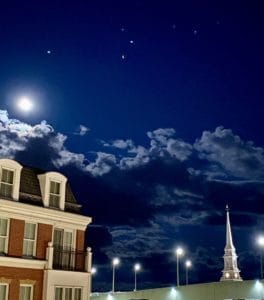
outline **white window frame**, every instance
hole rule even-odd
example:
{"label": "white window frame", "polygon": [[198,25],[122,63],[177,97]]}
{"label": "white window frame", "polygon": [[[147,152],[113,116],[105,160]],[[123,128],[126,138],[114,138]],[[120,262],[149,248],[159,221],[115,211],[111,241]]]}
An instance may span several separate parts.
{"label": "white window frame", "polygon": [[9,218],[1,217],[0,218],[1,219],[7,220],[7,229],[6,236],[5,245],[4,254],[7,254],[8,252],[9,236],[10,223],[10,219]]}
{"label": "white window frame", "polygon": [[33,296],[34,286],[31,284],[20,284],[19,289],[19,300],[27,300],[29,299],[21,299],[20,296],[20,291],[21,287],[30,287],[31,288],[30,295],[30,299],[29,300],[33,300]]}
{"label": "white window frame", "polygon": [[[6,169],[14,172],[13,183],[12,195],[12,199],[18,201],[19,197],[19,191],[20,183],[21,171],[23,167],[17,162],[13,160],[9,159],[0,159],[0,180],[2,180],[2,169]],[[1,194],[0,196],[1,198]]]}
{"label": "white window frame", "polygon": [[[65,206],[66,188],[67,178],[63,175],[57,172],[49,172],[42,174],[38,175],[38,180],[39,178],[41,192],[43,201],[44,207],[50,207],[49,205],[50,189],[50,182],[52,181],[60,183],[60,199],[59,208],[57,209],[63,210],[64,210]],[[50,208],[56,209],[52,207]]]}
{"label": "white window frame", "polygon": [[[61,199],[62,195],[61,197],[62,191],[62,182],[57,180],[53,180],[52,177],[49,181],[49,207],[53,208],[57,209],[55,208],[59,209],[61,206]],[[51,195],[56,196],[60,197],[59,198],[59,203],[58,207],[52,206],[50,204],[50,197]],[[51,184],[52,182],[60,184],[59,185],[59,194],[54,194],[50,192]]]}
{"label": "white window frame", "polygon": [[83,299],[83,287],[79,286],[55,286],[54,293],[54,298],[56,293],[56,288],[58,288],[62,289],[62,300],[65,300],[65,290],[68,289],[72,289],[72,299],[70,300],[75,300],[75,290],[77,289],[81,289],[81,300]]}
{"label": "white window frame", "polygon": [[[1,168],[0,181],[0,185],[4,184],[2,185],[12,186],[11,190],[11,194],[10,197],[12,198],[14,193],[15,177],[15,170],[8,167],[2,166]],[[11,183],[6,182],[2,181],[3,172],[4,170],[10,172],[14,173],[13,174],[13,182]],[[10,196],[1,195],[5,197],[9,197]]]}
{"label": "white window frame", "polygon": [[[27,222],[29,224],[34,224],[35,226],[35,234],[34,238],[33,253],[32,255],[27,255],[23,253],[22,253],[23,257],[30,257],[28,258],[35,257],[36,255],[36,251],[37,237],[38,227],[38,223],[25,221],[25,226]],[[25,240],[29,240],[30,239],[25,239],[25,228],[24,230],[23,241],[23,245],[22,252],[23,250],[24,246],[24,242]],[[31,239],[30,241],[32,241]]]}
{"label": "white window frame", "polygon": [[3,300],[8,300],[9,292],[9,284],[8,283],[4,283],[0,282],[0,286],[6,286],[6,292],[5,299]]}

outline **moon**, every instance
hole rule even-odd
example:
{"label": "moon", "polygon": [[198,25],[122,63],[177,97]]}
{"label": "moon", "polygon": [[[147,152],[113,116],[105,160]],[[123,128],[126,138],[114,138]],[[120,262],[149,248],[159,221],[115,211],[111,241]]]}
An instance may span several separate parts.
{"label": "moon", "polygon": [[24,112],[30,112],[33,108],[33,103],[31,99],[26,97],[23,97],[18,100],[17,105],[20,110]]}

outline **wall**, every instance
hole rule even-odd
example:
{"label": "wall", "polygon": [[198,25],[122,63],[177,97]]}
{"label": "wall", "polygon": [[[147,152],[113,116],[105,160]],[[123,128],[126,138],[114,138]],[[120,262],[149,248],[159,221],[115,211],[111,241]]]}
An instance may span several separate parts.
{"label": "wall", "polygon": [[233,300],[241,300],[245,299],[250,300],[257,300],[264,299],[264,286],[263,281],[259,281],[228,282],[218,282],[202,284],[197,284],[178,287],[180,288],[165,288],[145,290],[134,292],[117,292],[113,294],[105,293],[93,293],[91,300]]}
{"label": "wall", "polygon": [[3,267],[0,267],[0,282],[7,283],[9,284],[9,298],[7,299],[12,300],[19,299],[19,285],[24,283],[31,284],[35,287],[33,288],[34,294],[34,300],[40,300],[42,299],[43,277],[43,270],[28,269]]}
{"label": "wall", "polygon": [[85,300],[89,299],[89,292],[90,288],[89,284],[90,280],[90,274],[86,272],[73,272],[57,270],[45,270],[44,273],[44,290],[43,299],[48,300],[54,300],[54,291],[56,286],[73,287],[81,287],[83,290],[83,299],[81,300]]}

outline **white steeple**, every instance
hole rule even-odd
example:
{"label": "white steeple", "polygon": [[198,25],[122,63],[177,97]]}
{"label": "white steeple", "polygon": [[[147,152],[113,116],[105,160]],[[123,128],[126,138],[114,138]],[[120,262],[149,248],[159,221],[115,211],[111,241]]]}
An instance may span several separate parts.
{"label": "white steeple", "polygon": [[240,271],[237,266],[237,257],[235,248],[233,244],[231,229],[229,214],[229,209],[227,204],[226,209],[226,245],[224,249],[224,270],[221,272],[223,273],[221,278],[220,281],[242,281],[242,279],[240,275]]}

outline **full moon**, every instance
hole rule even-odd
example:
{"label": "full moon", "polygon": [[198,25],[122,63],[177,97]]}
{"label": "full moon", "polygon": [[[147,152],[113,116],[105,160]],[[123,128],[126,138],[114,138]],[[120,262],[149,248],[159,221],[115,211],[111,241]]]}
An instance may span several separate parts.
{"label": "full moon", "polygon": [[33,107],[33,103],[29,98],[25,97],[24,97],[20,99],[19,99],[17,103],[18,108],[22,111],[27,112],[31,111]]}

